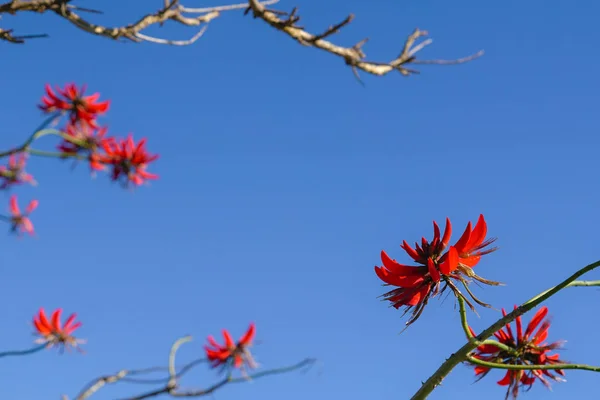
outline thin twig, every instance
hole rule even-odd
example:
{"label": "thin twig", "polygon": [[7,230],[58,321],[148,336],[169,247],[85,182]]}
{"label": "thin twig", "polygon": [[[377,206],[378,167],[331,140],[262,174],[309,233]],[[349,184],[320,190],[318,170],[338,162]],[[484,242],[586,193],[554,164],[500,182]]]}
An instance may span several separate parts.
{"label": "thin twig", "polygon": [[[154,389],[122,400],[141,400],[167,394],[172,397],[200,397],[208,395],[228,384],[232,384],[246,382],[252,379],[256,379],[271,375],[281,374],[297,370],[312,365],[317,360],[309,358],[291,366],[263,371],[246,377],[233,378],[230,373],[223,379],[212,385],[203,389],[185,390],[178,390],[178,380],[185,374],[202,363],[206,363],[207,359],[198,359],[186,364],[177,371],[176,364],[176,355],[181,345],[191,340],[190,335],[176,340],[170,349],[168,367],[156,367],[134,370],[122,370],[113,375],[109,375],[98,378],[88,384],[75,398],[75,400],[83,400],[87,399],[107,384],[122,382],[144,383],[148,384],[157,383],[165,385]],[[168,370],[168,378],[149,380],[136,379],[130,377],[132,376],[157,372]]]}
{"label": "thin twig", "polygon": [[[80,7],[69,4],[70,0],[33,0],[27,1],[13,0],[0,5],[0,14],[16,14],[20,12],[31,12],[42,13],[51,12],[66,20],[78,28],[93,35],[101,36],[115,40],[124,39],[136,42],[145,41],[154,43],[180,46],[189,45],[201,37],[208,23],[220,16],[221,12],[246,8],[248,4],[236,4],[224,6],[207,7],[197,9],[184,7],[177,1],[164,0],[164,6],[159,10],[153,13],[149,13],[140,18],[135,22],[124,26],[110,27],[93,23],[82,17],[79,12],[84,12],[96,14],[101,14],[101,10],[94,10]],[[161,26],[169,21],[188,26],[202,26],[202,30],[190,39],[186,40],[172,40],[160,38],[143,34],[142,31],[153,25]],[[11,30],[0,30],[0,40],[22,44],[28,39],[47,37],[47,34],[25,35],[17,36],[13,34]],[[278,1],[270,0],[265,2],[268,6]]]}
{"label": "thin twig", "polygon": [[[433,41],[429,38],[417,44],[418,39],[427,36],[427,32],[416,28],[406,39],[401,52],[395,59],[385,62],[367,60],[363,48],[368,39],[364,39],[349,47],[340,46],[326,39],[335,34],[352,22],[354,17],[352,13],[340,22],[331,26],[321,33],[310,33],[298,24],[300,18],[297,7],[290,12],[266,8],[280,0],[249,0],[245,3],[199,8],[183,6],[178,0],[164,0],[162,8],[154,13],[148,13],[135,22],[125,26],[111,27],[95,24],[83,18],[78,12],[101,13],[97,10],[91,10],[73,6],[69,0],[14,0],[0,5],[0,15],[4,13],[13,14],[20,12],[52,12],[79,28],[91,34],[117,40],[123,39],[135,42],[144,41],[159,44],[181,46],[193,44],[201,37],[208,23],[219,17],[221,12],[245,9],[245,14],[251,12],[254,17],[263,21],[272,27],[284,33],[304,46],[315,47],[343,59],[360,82],[359,71],[380,76],[396,71],[405,76],[420,73],[408,66],[420,64],[450,65],[466,63],[483,55],[483,50],[463,58],[451,60],[418,60],[415,55]],[[174,40],[148,35],[141,32],[154,24],[160,26],[169,21],[187,26],[201,26],[201,30],[190,39],[184,40]],[[11,30],[0,30],[0,39],[13,43],[23,43],[26,38],[43,37],[48,35],[14,36]]]}
{"label": "thin twig", "polygon": [[538,365],[530,364],[526,365],[508,364],[500,364],[481,360],[471,356],[467,356],[467,361],[474,364],[496,369],[515,370],[583,370],[595,372],[600,372],[600,367],[581,364],[572,364],[568,363],[564,364],[550,364]]}
{"label": "thin twig", "polygon": [[365,39],[350,47],[339,46],[325,39],[352,21],[353,15],[349,16],[340,23],[330,28],[321,34],[312,34],[297,24],[300,18],[295,7],[290,13],[268,9],[257,0],[249,0],[249,6],[246,13],[251,11],[254,17],[262,20],[274,28],[286,34],[303,45],[315,47],[344,59],[345,63],[350,66],[358,79],[357,69],[380,77],[396,70],[405,76],[419,72],[406,67],[410,64],[436,64],[445,65],[465,63],[483,55],[483,51],[464,58],[452,60],[416,60],[416,53],[429,44],[431,39],[415,45],[416,40],[427,35],[427,32],[416,29],[409,35],[399,56],[388,62],[366,61],[366,55],[362,49],[367,40]]}

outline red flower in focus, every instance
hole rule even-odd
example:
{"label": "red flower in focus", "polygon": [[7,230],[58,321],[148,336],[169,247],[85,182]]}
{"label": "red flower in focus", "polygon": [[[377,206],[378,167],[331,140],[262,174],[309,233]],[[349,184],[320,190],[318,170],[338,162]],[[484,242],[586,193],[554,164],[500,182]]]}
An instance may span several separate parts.
{"label": "red flower in focus", "polygon": [[[548,319],[544,320],[548,312],[547,307],[542,307],[536,313],[523,333],[521,316],[515,318],[516,330],[516,337],[508,323],[505,330],[501,329],[494,334],[499,342],[511,348],[510,352],[502,350],[491,344],[480,345],[471,356],[484,361],[503,364],[516,365],[545,365],[562,364],[566,362],[559,359],[559,354],[548,354],[552,351],[561,347],[562,342],[556,342],[549,344],[545,343],[551,323]],[[506,400],[512,395],[513,399],[517,398],[520,387],[529,390],[536,380],[541,381],[546,387],[550,388],[550,383],[547,378],[556,381],[565,381],[560,377],[555,375],[549,370],[507,370],[504,378],[497,382],[500,386],[508,386]],[[490,368],[483,366],[475,365],[475,374],[481,379],[490,372]],[[564,377],[564,371],[557,369],[553,372]],[[502,312],[505,317],[507,313],[502,308]],[[469,328],[474,335],[473,329]]]}
{"label": "red flower in focus", "polygon": [[221,345],[210,335],[207,339],[210,344],[204,346],[207,357],[213,368],[223,365],[224,368],[230,367],[242,369],[246,365],[251,368],[256,368],[257,366],[248,348],[250,346],[255,335],[255,324],[251,323],[246,333],[240,339],[236,344],[229,333],[225,328],[222,332],[224,338],[225,344]]}
{"label": "red flower in focus", "polygon": [[16,154],[11,154],[7,166],[0,166],[0,175],[5,181],[0,185],[0,189],[5,189],[12,185],[17,184],[28,183],[35,185],[36,183],[32,175],[29,174],[24,171],[27,157],[26,153],[20,153]]}
{"label": "red flower in focus", "polygon": [[81,322],[75,322],[76,314],[72,313],[63,326],[60,321],[62,309],[57,309],[52,313],[50,321],[47,317],[44,309],[40,308],[39,312],[33,319],[33,324],[37,335],[41,337],[35,343],[45,344],[49,347],[60,346],[62,351],[65,347],[74,347],[81,351],[78,346],[86,341],[76,338],[71,334],[81,326]]}
{"label": "red flower in focus", "polygon": [[110,105],[110,101],[99,102],[100,93],[95,93],[88,96],[83,96],[87,86],[83,85],[79,90],[74,83],[65,85],[64,89],[57,87],[55,92],[49,84],[46,85],[46,96],[42,96],[42,104],[38,107],[47,113],[59,111],[64,111],[68,112],[72,123],[83,120],[92,126],[96,128],[95,120],[97,116],[106,113]]}
{"label": "red flower in focus", "polygon": [[[422,313],[430,298],[444,291],[449,287],[455,295],[463,298],[471,308],[475,308],[461,292],[452,280],[461,282],[472,299],[480,305],[489,306],[475,297],[468,287],[468,278],[472,278],[486,284],[495,285],[500,283],[486,280],[476,275],[471,268],[479,262],[481,256],[493,252],[496,248],[484,249],[496,239],[485,240],[487,226],[482,214],[473,230],[470,221],[462,236],[455,245],[448,247],[452,231],[451,221],[447,218],[443,236],[438,225],[434,220],[434,236],[431,242],[424,238],[412,248],[405,240],[400,247],[419,265],[415,266],[401,264],[389,257],[385,251],[380,252],[383,266],[375,266],[376,275],[386,284],[398,287],[384,294],[384,300],[390,301],[395,308],[406,307],[405,313],[413,310],[407,326],[416,321]],[[444,286],[440,289],[442,282]]]}
{"label": "red flower in focus", "polygon": [[16,195],[12,195],[10,199],[10,210],[11,214],[10,221],[12,225],[11,230],[14,232],[20,231],[18,232],[22,233],[26,232],[33,236],[34,234],[34,228],[32,223],[28,216],[33,211],[37,208],[39,202],[36,200],[32,200],[27,207],[24,214],[22,214],[18,205]]}
{"label": "red flower in focus", "polygon": [[68,124],[64,133],[71,138],[65,139],[56,147],[63,153],[64,158],[84,153],[90,164],[91,169],[96,171],[106,169],[101,160],[101,155],[98,150],[103,149],[104,143],[112,139],[106,138],[107,128],[94,128],[84,121],[79,121],[76,123]]}
{"label": "red flower in focus", "polygon": [[135,144],[132,134],[128,138],[120,141],[112,140],[107,140],[103,142],[103,147],[106,155],[101,157],[100,161],[105,164],[113,166],[112,175],[113,181],[119,180],[122,176],[124,179],[124,183],[132,182],[136,185],[142,185],[145,180],[154,179],[158,179],[158,175],[148,173],[146,169],[149,163],[158,159],[159,155],[151,155],[145,150],[146,138],[140,140],[138,144]]}

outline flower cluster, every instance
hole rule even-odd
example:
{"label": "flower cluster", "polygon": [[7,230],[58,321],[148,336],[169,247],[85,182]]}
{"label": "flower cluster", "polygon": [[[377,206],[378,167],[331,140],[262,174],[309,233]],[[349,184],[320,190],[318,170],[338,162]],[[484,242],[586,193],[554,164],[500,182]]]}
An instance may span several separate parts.
{"label": "flower cluster", "polygon": [[[107,112],[111,101],[100,101],[100,93],[85,96],[86,86],[79,88],[71,82],[62,88],[53,89],[50,85],[46,85],[46,93],[42,98],[39,108],[50,117],[42,128],[34,133],[24,145],[0,154],[0,157],[8,156],[8,164],[0,167],[0,189],[9,189],[14,186],[26,183],[37,184],[32,175],[25,171],[27,159],[30,154],[53,155],[61,159],[87,160],[92,172],[109,170],[111,180],[120,182],[125,186],[132,184],[138,186],[143,184],[148,180],[158,179],[158,175],[148,172],[148,165],[158,159],[158,155],[147,153],[145,137],[136,142],[131,134],[124,138],[109,136],[107,127],[101,127],[98,122],[98,118]],[[34,234],[33,225],[27,216],[39,205],[37,200],[32,200],[25,212],[21,213],[14,195],[10,202],[10,216],[0,216],[4,220],[10,223],[13,232]],[[59,136],[62,140],[57,146],[59,153],[42,152],[31,148],[32,144],[38,137],[49,134]],[[63,116],[67,117],[67,123],[59,129],[44,129],[53,121],[59,120]]]}
{"label": "flower cluster", "polygon": [[449,246],[452,230],[451,221],[447,218],[443,236],[437,223],[433,221],[434,235],[431,242],[424,238],[412,248],[405,240],[400,247],[419,265],[414,266],[401,264],[389,257],[385,251],[380,252],[383,266],[376,266],[375,271],[378,277],[387,285],[397,287],[383,295],[384,299],[390,302],[395,309],[405,306],[405,313],[412,310],[412,314],[406,326],[416,321],[422,313],[430,298],[439,294],[450,288],[455,295],[463,298],[472,309],[472,305],[455,284],[460,283],[475,302],[484,306],[489,306],[474,296],[468,286],[469,281],[473,279],[489,285],[499,285],[499,282],[491,281],[478,276],[473,270],[483,256],[497,250],[488,247],[495,239],[486,239],[487,231],[487,225],[483,215],[480,215],[475,227],[469,222],[463,234],[455,244]]}
{"label": "flower cluster", "polygon": [[[521,316],[515,318],[516,335],[513,331],[508,323],[505,329],[501,329],[494,334],[498,341],[509,349],[502,349],[492,344],[484,344],[479,346],[471,356],[476,359],[498,364],[513,365],[545,365],[562,364],[566,362],[559,359],[559,354],[548,354],[561,347],[562,342],[546,343],[550,322],[546,317],[548,313],[547,307],[542,307],[535,314],[523,332]],[[549,388],[550,384],[549,379],[556,381],[563,381],[564,371],[558,369],[552,370],[507,370],[505,376],[497,383],[502,386],[508,386],[506,396],[507,400],[511,395],[515,400],[521,387],[528,391],[537,379]],[[480,379],[486,376],[490,371],[490,367],[475,365],[475,373]],[[505,317],[507,313],[502,308],[502,312]],[[475,334],[471,328],[471,334]]]}
{"label": "flower cluster", "polygon": [[95,93],[89,96],[84,96],[85,86],[79,89],[73,84],[67,84],[64,89],[57,88],[56,93],[50,85],[46,85],[46,95],[42,99],[42,103],[39,107],[46,113],[52,114],[57,112],[68,114],[68,122],[62,133],[63,142],[58,145],[62,158],[82,158],[87,159],[93,171],[105,170],[110,167],[112,181],[122,181],[125,185],[132,183],[139,186],[147,180],[157,179],[158,175],[146,172],[148,164],[158,159],[158,155],[150,155],[145,148],[146,139],[135,142],[131,134],[125,139],[107,136],[107,128],[98,126],[98,117],[106,113],[110,105],[109,101],[99,102],[100,93]]}

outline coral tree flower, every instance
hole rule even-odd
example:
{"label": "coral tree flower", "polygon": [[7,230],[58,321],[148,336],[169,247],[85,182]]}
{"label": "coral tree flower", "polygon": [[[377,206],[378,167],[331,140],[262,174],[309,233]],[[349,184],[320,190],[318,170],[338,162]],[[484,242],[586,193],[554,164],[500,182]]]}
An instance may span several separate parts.
{"label": "coral tree flower", "polygon": [[452,230],[451,221],[447,218],[443,236],[437,223],[433,222],[434,236],[431,242],[424,238],[412,248],[407,242],[403,241],[401,248],[419,265],[415,266],[401,264],[389,257],[385,251],[380,252],[383,266],[376,266],[375,271],[377,275],[385,284],[398,287],[383,295],[384,300],[390,301],[393,307],[398,308],[405,306],[405,313],[413,310],[407,326],[416,321],[423,311],[428,302],[430,297],[435,296],[450,287],[454,294],[461,297],[473,308],[472,304],[460,291],[453,281],[461,282],[474,301],[481,305],[489,306],[476,298],[468,288],[469,278],[491,285],[496,285],[500,283],[482,279],[471,270],[480,260],[481,256],[493,252],[497,248],[487,248],[495,239],[485,239],[487,232],[487,223],[481,214],[475,227],[469,222],[463,234],[454,246],[449,246]]}
{"label": "coral tree flower", "polygon": [[34,228],[32,223],[28,216],[33,211],[37,208],[38,204],[38,200],[32,200],[26,208],[25,213],[21,213],[20,209],[18,205],[16,195],[12,195],[10,199],[10,210],[11,214],[10,221],[12,225],[11,230],[14,232],[24,233],[24,232],[28,233],[33,236],[35,232],[34,233]]}
{"label": "coral tree flower", "polygon": [[95,119],[100,115],[107,112],[110,105],[110,101],[99,102],[100,93],[95,93],[88,96],[84,96],[86,88],[85,84],[79,90],[73,82],[65,85],[63,89],[56,87],[56,93],[48,83],[45,88],[47,94],[42,97],[42,104],[38,107],[45,112],[50,113],[58,111],[64,111],[69,113],[71,123],[83,120],[90,124],[91,126],[96,127]]}
{"label": "coral tree flower", "polygon": [[144,183],[145,180],[154,179],[158,179],[158,175],[152,174],[146,171],[148,164],[158,159],[159,155],[151,155],[145,150],[146,138],[142,139],[136,144],[131,133],[127,138],[119,141],[115,140],[108,140],[103,142],[103,147],[106,154],[99,159],[103,163],[112,166],[112,180],[116,181],[123,177],[125,184],[131,182],[138,186]]}
{"label": "coral tree flower", "polygon": [[33,319],[33,323],[36,335],[40,336],[35,343],[45,344],[49,347],[60,346],[62,350],[71,347],[79,349],[78,345],[85,342],[73,336],[73,332],[82,326],[81,322],[75,322],[76,314],[71,314],[63,326],[61,320],[62,309],[56,309],[52,314],[50,319],[48,319],[44,309],[40,308],[39,312]]}
{"label": "coral tree flower", "polygon": [[204,346],[207,357],[213,368],[220,366],[227,368],[233,367],[243,370],[246,364],[249,368],[256,368],[257,365],[248,349],[251,345],[255,335],[255,324],[251,323],[245,334],[241,337],[237,343],[234,342],[229,332],[224,328],[222,332],[225,344],[221,346],[211,335],[207,338],[209,345]]}
{"label": "coral tree flower", "polygon": [[[494,334],[499,342],[511,348],[510,352],[498,348],[492,344],[480,345],[471,356],[481,360],[496,363],[514,365],[546,365],[561,364],[566,362],[559,359],[559,354],[548,354],[561,346],[563,342],[546,343],[549,328],[551,324],[549,319],[544,319],[548,312],[547,307],[541,307],[534,316],[523,333],[521,316],[515,318],[516,336],[511,328],[510,324],[506,324],[506,329],[501,329]],[[520,387],[529,390],[536,380],[541,381],[546,387],[551,388],[548,378],[554,381],[565,381],[559,376],[564,376],[564,370],[549,370],[507,370],[505,376],[497,383],[502,386],[508,386],[506,400],[512,395],[513,400],[517,398]],[[475,365],[475,373],[479,380],[488,374],[491,369],[484,366]],[[507,313],[502,308],[502,312],[505,317]],[[471,332],[475,335],[472,328]]]}
{"label": "coral tree flower", "polygon": [[0,189],[7,189],[9,186],[18,184],[27,183],[35,185],[36,183],[32,175],[24,171],[27,157],[26,153],[19,153],[17,154],[10,154],[7,166],[0,166],[0,177],[4,179],[4,182],[0,185]]}
{"label": "coral tree flower", "polygon": [[94,171],[104,170],[105,168],[101,161],[102,156],[100,152],[103,148],[105,142],[113,139],[106,138],[107,128],[94,128],[84,121],[79,121],[76,123],[68,124],[64,132],[70,139],[64,139],[57,147],[63,154],[64,158],[81,154],[85,154],[90,164],[90,168]]}

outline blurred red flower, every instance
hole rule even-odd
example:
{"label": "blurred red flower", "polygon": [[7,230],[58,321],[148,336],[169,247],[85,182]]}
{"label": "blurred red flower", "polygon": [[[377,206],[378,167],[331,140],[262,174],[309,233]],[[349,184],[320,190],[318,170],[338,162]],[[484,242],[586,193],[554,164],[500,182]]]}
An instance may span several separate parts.
{"label": "blurred red flower", "polygon": [[[534,316],[523,333],[521,316],[515,318],[516,335],[513,334],[510,324],[506,324],[506,329],[501,329],[494,334],[499,342],[511,348],[510,352],[498,348],[492,344],[479,346],[471,356],[484,361],[502,364],[515,365],[543,365],[562,364],[566,362],[559,359],[559,354],[548,354],[561,346],[563,342],[545,343],[548,335],[548,330],[551,324],[549,319],[544,319],[548,312],[547,307],[541,307]],[[497,383],[502,386],[508,386],[506,400],[512,395],[513,399],[517,398],[520,387],[529,390],[536,380],[541,381],[546,387],[550,388],[550,383],[547,378],[556,381],[565,381],[560,377],[555,375],[549,370],[507,370],[505,376]],[[475,365],[475,374],[481,379],[489,373],[490,368],[483,366]],[[553,372],[564,377],[564,371],[557,369]],[[502,308],[502,312],[505,317],[507,313]],[[471,328],[471,334],[475,334]]]}
{"label": "blurred red flower", "polygon": [[35,185],[36,183],[32,175],[24,171],[27,158],[27,154],[22,152],[15,154],[10,154],[7,166],[0,166],[0,177],[4,179],[4,182],[0,185],[0,189],[5,189],[12,185],[27,183]]}
{"label": "blurred red flower", "polygon": [[145,150],[146,138],[142,139],[136,144],[131,133],[127,138],[119,141],[114,139],[104,141],[102,145],[106,154],[99,158],[100,162],[112,166],[112,179],[116,181],[123,177],[125,183],[131,182],[137,185],[143,184],[145,180],[154,179],[158,179],[158,175],[149,173],[146,170],[149,163],[158,159],[159,155],[151,155]]}
{"label": "blurred red flower", "polygon": [[99,151],[103,149],[104,142],[112,140],[110,138],[106,138],[107,128],[94,128],[84,121],[79,121],[75,123],[68,124],[64,132],[69,138],[62,141],[57,148],[62,152],[65,157],[82,153],[86,154],[91,169],[96,171],[105,169],[105,165],[101,163],[101,154]]}
{"label": "blurred red flower", "polygon": [[76,314],[74,313],[69,316],[64,325],[62,325],[60,320],[62,312],[61,308],[55,310],[52,314],[50,320],[47,317],[44,309],[40,308],[39,312],[33,319],[33,324],[37,335],[41,337],[35,343],[45,344],[49,347],[60,346],[62,350],[71,347],[76,348],[81,351],[78,346],[85,341],[73,337],[73,332],[83,325],[81,322],[75,322]]}
{"label": "blurred red flower", "polygon": [[250,368],[256,368],[257,365],[253,359],[251,354],[248,349],[251,345],[255,335],[255,324],[251,323],[245,334],[241,337],[237,343],[234,342],[229,332],[224,328],[222,332],[224,338],[225,344],[221,345],[210,335],[207,339],[210,344],[204,346],[207,357],[213,368],[220,366],[238,368],[242,370],[245,364]]}
{"label": "blurred red flower", "polygon": [[73,82],[65,85],[64,89],[57,87],[55,92],[49,84],[45,85],[46,95],[42,97],[42,104],[38,107],[47,113],[59,111],[65,111],[69,113],[71,124],[82,120],[96,128],[96,117],[107,112],[110,105],[110,101],[99,102],[100,93],[95,93],[88,96],[83,96],[87,85],[83,85],[80,90]]}
{"label": "blurred red flower", "polygon": [[16,195],[12,195],[10,199],[10,210],[11,214],[10,221],[12,225],[11,230],[14,232],[24,233],[25,232],[34,235],[34,228],[32,223],[28,216],[33,211],[37,208],[39,202],[36,200],[32,200],[28,205],[25,211],[25,213],[21,213],[20,209],[18,205]]}
{"label": "blurred red flower", "polygon": [[[391,302],[393,307],[398,308],[405,306],[405,313],[412,311],[411,317],[407,323],[407,326],[416,321],[422,313],[430,298],[444,291],[449,287],[456,295],[464,299],[470,307],[474,308],[470,302],[461,292],[452,280],[462,283],[470,297],[480,305],[489,306],[475,297],[468,287],[468,278],[472,278],[486,284],[495,285],[500,283],[484,279],[475,274],[472,269],[479,261],[482,255],[494,252],[496,248],[487,248],[495,239],[485,239],[487,232],[487,223],[481,214],[474,229],[469,221],[463,234],[454,246],[448,247],[452,231],[452,225],[447,217],[443,236],[437,223],[433,222],[434,236],[431,242],[424,238],[412,248],[405,240],[400,247],[419,265],[415,266],[401,264],[389,257],[385,251],[380,252],[383,266],[376,266],[375,271],[377,275],[385,284],[398,287],[382,295],[383,299]],[[444,286],[440,289],[443,282]]]}

